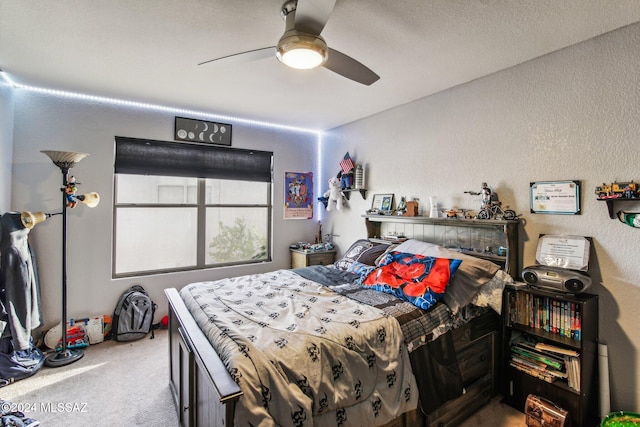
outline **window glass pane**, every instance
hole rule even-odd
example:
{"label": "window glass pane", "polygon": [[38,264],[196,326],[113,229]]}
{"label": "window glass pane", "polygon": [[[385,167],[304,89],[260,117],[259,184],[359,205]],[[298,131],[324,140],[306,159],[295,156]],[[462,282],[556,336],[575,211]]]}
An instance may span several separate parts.
{"label": "window glass pane", "polygon": [[193,204],[197,203],[197,178],[174,177],[118,174],[116,181],[116,204],[130,204],[134,203],[143,204]]}
{"label": "window glass pane", "polygon": [[236,208],[206,208],[206,255],[205,260],[208,265],[222,263],[255,260],[267,260],[268,207],[244,208],[240,210]]}
{"label": "window glass pane", "polygon": [[269,197],[268,191],[269,187],[269,183],[264,182],[248,181],[222,180],[218,179],[206,179],[206,184],[207,190],[205,204],[239,204],[254,205],[258,204],[267,205]]}
{"label": "window glass pane", "polygon": [[116,211],[117,218],[116,225],[115,274],[139,271],[173,269],[197,265],[197,208],[121,208]]}

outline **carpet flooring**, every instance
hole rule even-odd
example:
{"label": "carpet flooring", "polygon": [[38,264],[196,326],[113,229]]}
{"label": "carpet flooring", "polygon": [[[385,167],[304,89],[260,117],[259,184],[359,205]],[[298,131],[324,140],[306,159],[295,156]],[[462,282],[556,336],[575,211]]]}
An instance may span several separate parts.
{"label": "carpet flooring", "polygon": [[16,382],[0,389],[0,397],[13,404],[27,416],[39,420],[42,426],[89,426],[93,427],[112,426],[179,426],[169,387],[168,348],[168,331],[156,331],[154,340],[147,338],[127,343],[107,341],[86,348],[82,359],[62,367],[50,368],[45,366],[33,376]]}
{"label": "carpet flooring", "polygon": [[[169,388],[168,345],[168,331],[158,330],[153,341],[148,338],[128,343],[108,341],[86,348],[83,358],[69,365],[55,368],[44,367],[33,376],[0,389],[0,398],[12,403],[27,416],[39,420],[42,426],[85,426],[96,427],[119,426],[149,426],[178,427],[178,421]],[[472,417],[463,423],[461,427],[526,427],[524,414],[501,403],[498,396]]]}

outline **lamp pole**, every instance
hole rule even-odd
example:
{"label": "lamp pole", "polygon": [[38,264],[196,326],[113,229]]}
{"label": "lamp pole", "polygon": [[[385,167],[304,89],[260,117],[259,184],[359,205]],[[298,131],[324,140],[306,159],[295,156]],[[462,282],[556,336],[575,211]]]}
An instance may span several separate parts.
{"label": "lamp pole", "polygon": [[78,360],[83,357],[84,353],[81,348],[69,349],[67,345],[67,237],[67,197],[66,190],[69,185],[74,183],[69,182],[69,169],[75,166],[80,160],[89,155],[84,153],[60,151],[43,150],[42,152],[51,158],[54,164],[60,168],[63,180],[61,189],[62,195],[62,302],[62,346],[60,350],[48,356],[45,360],[45,365],[51,367],[58,367],[70,364]]}
{"label": "lamp pole", "polygon": [[69,167],[60,166],[62,173],[63,181],[61,189],[62,195],[62,349],[49,356],[45,360],[45,365],[51,367],[57,367],[70,364],[78,360],[83,357],[84,353],[81,349],[67,349],[67,328],[66,324],[67,314],[67,207],[65,189],[68,185],[69,173]]}

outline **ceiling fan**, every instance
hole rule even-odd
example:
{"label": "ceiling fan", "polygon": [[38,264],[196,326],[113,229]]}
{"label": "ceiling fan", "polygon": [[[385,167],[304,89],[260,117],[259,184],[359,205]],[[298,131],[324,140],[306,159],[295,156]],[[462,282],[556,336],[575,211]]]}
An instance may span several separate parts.
{"label": "ceiling fan", "polygon": [[271,57],[274,53],[280,62],[290,67],[300,69],[309,69],[322,66],[344,77],[365,85],[371,85],[379,79],[378,75],[366,66],[349,56],[327,46],[326,42],[320,35],[333,10],[336,0],[288,0],[282,6],[281,15],[285,22],[285,31],[277,45],[234,54],[202,62],[198,65],[216,62],[220,63],[243,62]]}

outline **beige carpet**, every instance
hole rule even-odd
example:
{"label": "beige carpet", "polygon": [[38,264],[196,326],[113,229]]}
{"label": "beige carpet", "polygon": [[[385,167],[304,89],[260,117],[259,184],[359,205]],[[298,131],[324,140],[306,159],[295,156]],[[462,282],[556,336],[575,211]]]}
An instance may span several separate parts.
{"label": "beige carpet", "polygon": [[153,340],[147,338],[129,343],[107,341],[86,348],[84,357],[69,365],[56,368],[44,367],[33,376],[0,389],[0,397],[22,408],[25,415],[40,421],[42,426],[89,426],[93,427],[112,426],[178,426],[174,403],[169,390],[168,351],[168,334],[166,330],[157,331]]}
{"label": "beige carpet", "polygon": [[[168,356],[168,334],[166,330],[156,331],[156,338],[152,340],[147,338],[129,343],[108,341],[86,348],[84,357],[73,364],[57,368],[43,367],[36,375],[0,389],[0,397],[22,408],[25,415],[40,421],[42,426],[85,426],[96,427],[119,426],[158,426],[169,427],[178,426],[175,408],[169,389]],[[498,396],[461,427],[526,427],[525,415],[508,406],[501,404]]]}
{"label": "beige carpet", "polygon": [[500,403],[502,397],[498,396],[470,418],[460,425],[460,427],[527,427],[525,416],[523,413],[507,405]]}

